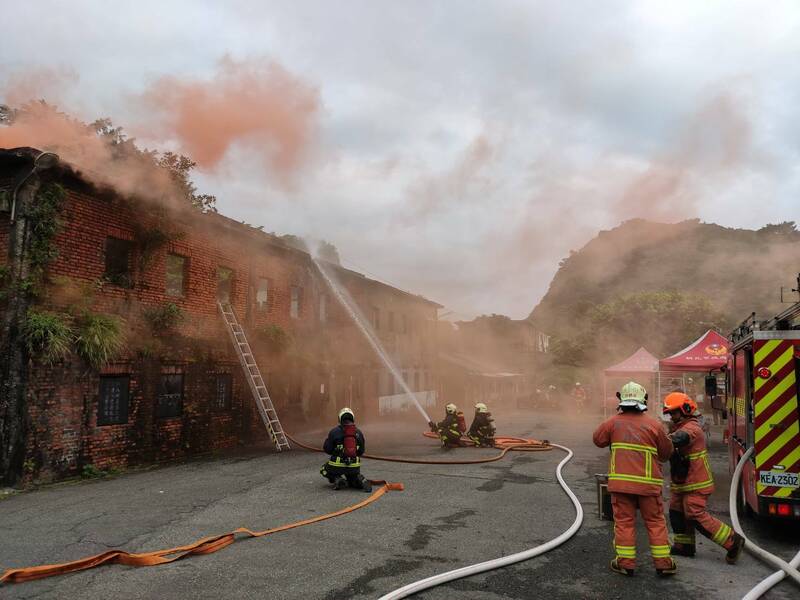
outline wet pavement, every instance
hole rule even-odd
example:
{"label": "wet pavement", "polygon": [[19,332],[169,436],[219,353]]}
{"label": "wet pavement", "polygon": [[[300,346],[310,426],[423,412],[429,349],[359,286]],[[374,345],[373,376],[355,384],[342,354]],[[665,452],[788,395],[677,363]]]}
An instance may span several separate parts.
{"label": "wet pavement", "polygon": [[[390,492],[372,505],[342,517],[258,539],[242,539],[215,554],[198,556],[156,567],[136,568],[114,565],[68,575],[0,588],[2,598],[244,598],[319,599],[375,598],[407,583],[447,570],[530,548],[557,536],[574,521],[573,507],[555,480],[554,470],[564,453],[556,451],[537,453],[512,453],[502,461],[478,465],[421,465],[366,461],[365,475],[405,483],[405,492]],[[280,455],[260,450],[126,474],[113,479],[49,487],[0,500],[0,565],[2,569],[72,560],[114,548],[143,551],[175,546],[242,526],[259,530],[326,513],[365,499],[365,493],[353,490],[331,491],[317,472],[324,456],[300,450]],[[543,556],[500,570],[451,583],[415,596],[428,599],[462,598],[643,599],[671,597],[717,599],[740,598],[771,570],[746,554],[735,567],[724,563],[724,551],[701,537],[696,559],[679,558],[679,573],[674,579],[658,579],[650,563],[643,527],[639,536],[639,567],[633,579],[610,573],[612,524],[598,518],[594,474],[606,471],[607,452],[591,444],[591,431],[601,417],[587,414],[567,421],[557,414],[530,410],[497,417],[499,434],[551,439],[574,449],[576,456],[564,470],[565,479],[581,500],[586,514],[584,525],[571,541]],[[453,459],[492,455],[495,450],[466,448],[443,452],[434,441],[421,436],[421,426],[384,423],[364,427],[369,453]],[[745,530],[770,550],[788,559],[797,551],[800,528],[744,520]],[[717,430],[710,450],[719,488],[710,502],[713,512],[727,521],[727,458]],[[796,598],[798,590],[786,581],[764,597],[773,599]],[[302,438],[320,445],[322,434],[305,433]]]}

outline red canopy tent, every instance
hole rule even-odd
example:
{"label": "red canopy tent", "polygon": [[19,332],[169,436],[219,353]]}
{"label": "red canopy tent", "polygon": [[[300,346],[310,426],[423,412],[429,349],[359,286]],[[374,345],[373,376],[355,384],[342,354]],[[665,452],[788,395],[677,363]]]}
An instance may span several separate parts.
{"label": "red canopy tent", "polygon": [[675,354],[659,361],[659,370],[674,372],[702,372],[717,369],[727,364],[730,344],[726,338],[713,330],[708,330],[703,336],[682,350]]}
{"label": "red canopy tent", "polygon": [[[621,362],[605,369],[603,372],[603,405],[604,417],[606,414],[609,401],[607,397],[607,378],[612,377],[621,377],[633,379],[647,377],[652,382],[658,370],[658,359],[643,347],[641,347],[630,356]],[[615,399],[612,399],[612,404],[616,404]]]}
{"label": "red canopy tent", "polygon": [[622,377],[629,375],[635,375],[645,373],[654,374],[658,369],[659,360],[643,347],[641,347],[623,361],[604,370],[605,375],[611,377],[617,376]]}
{"label": "red canopy tent", "polygon": [[691,377],[687,377],[687,373],[708,373],[726,365],[729,357],[730,342],[725,337],[714,331],[708,330],[704,335],[688,346],[675,354],[659,361],[658,393],[657,397],[659,401],[663,401],[664,396],[671,391],[682,391],[704,403],[706,399],[702,389],[697,389]]}

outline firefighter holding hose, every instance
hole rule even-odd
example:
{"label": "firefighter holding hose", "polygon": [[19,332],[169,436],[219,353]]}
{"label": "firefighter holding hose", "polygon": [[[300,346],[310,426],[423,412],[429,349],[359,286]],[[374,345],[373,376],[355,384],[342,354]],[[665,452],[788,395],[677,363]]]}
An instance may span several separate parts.
{"label": "firefighter holding hose", "polygon": [[461,446],[460,439],[466,428],[463,412],[460,412],[455,404],[450,403],[445,406],[446,413],[445,418],[438,423],[430,422],[431,431],[438,434],[443,448],[448,449]]}
{"label": "firefighter holding hose", "polygon": [[669,415],[672,421],[670,437],[674,446],[674,451],[670,459],[671,471],[671,495],[669,507],[669,515],[674,535],[673,554],[683,556],[694,557],[696,552],[695,529],[727,551],[726,563],[735,564],[746,541],[728,525],[710,515],[706,507],[708,497],[714,490],[713,476],[709,465],[705,434],[698,420],[697,405],[691,397],[681,392],[671,392],[664,400],[663,413]]}
{"label": "firefighter holding hose", "polygon": [[331,455],[329,460],[321,467],[320,472],[332,484],[334,489],[339,490],[348,486],[368,492],[372,490],[371,483],[361,475],[360,470],[361,463],[359,458],[363,455],[365,448],[365,439],[363,433],[354,425],[355,418],[352,409],[345,407],[340,410],[338,415],[339,424],[330,431],[323,445],[324,451]]}
{"label": "firefighter holding hose", "polygon": [[635,529],[636,513],[638,509],[646,526],[650,543],[650,550],[657,573],[663,577],[677,573],[677,565],[671,556],[661,494],[663,482],[660,464],[668,459],[672,452],[672,443],[661,424],[643,413],[647,410],[647,392],[641,385],[631,381],[623,386],[616,395],[619,400],[618,413],[601,424],[593,433],[593,441],[597,447],[610,447],[611,454],[607,488],[611,494],[614,519],[614,538],[615,556],[610,565],[612,571],[629,576],[634,575],[636,556],[636,534]]}
{"label": "firefighter holding hose", "polygon": [[475,416],[467,434],[470,439],[476,446],[483,447],[494,447],[495,442],[494,438],[496,429],[492,418],[488,408],[485,403],[477,403],[475,406]]}

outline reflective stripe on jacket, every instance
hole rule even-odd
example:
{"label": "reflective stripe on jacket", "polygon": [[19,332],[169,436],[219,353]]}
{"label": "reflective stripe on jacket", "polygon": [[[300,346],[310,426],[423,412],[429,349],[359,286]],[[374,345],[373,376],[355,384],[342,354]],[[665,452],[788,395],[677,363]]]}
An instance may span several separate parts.
{"label": "reflective stripe on jacket", "polygon": [[598,427],[594,433],[593,440],[598,447],[611,447],[611,452],[608,475],[609,479],[608,488],[610,492],[624,493],[640,495],[660,495],[663,481],[660,463],[668,459],[672,451],[672,444],[661,424],[643,413],[628,411],[613,416]]}
{"label": "reflective stripe on jacket", "polygon": [[690,443],[677,450],[681,455],[689,458],[689,469],[685,481],[678,483],[673,481],[670,487],[672,492],[679,493],[687,493],[691,492],[709,494],[714,491],[714,484],[712,472],[709,463],[705,435],[696,417],[689,417],[673,427],[673,432],[680,430],[685,432],[689,435]]}
{"label": "reflective stripe on jacket", "polygon": [[355,431],[356,449],[356,457],[350,458],[345,456],[344,440],[345,436],[344,428],[340,425],[330,431],[323,445],[323,450],[331,455],[327,463],[328,465],[336,467],[344,467],[357,468],[361,466],[360,457],[365,452],[365,440],[362,432],[357,427]]}

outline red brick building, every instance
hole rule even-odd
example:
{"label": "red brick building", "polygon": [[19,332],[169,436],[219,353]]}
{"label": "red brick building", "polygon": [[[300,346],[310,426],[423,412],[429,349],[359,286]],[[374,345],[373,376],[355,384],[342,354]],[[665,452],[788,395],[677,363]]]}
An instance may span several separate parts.
{"label": "red brick building", "polygon": [[[99,188],[63,162],[34,169],[35,149],[0,150],[0,257],[3,364],[0,384],[0,461],[5,479],[58,477],[78,473],[89,464],[100,469],[167,460],[267,438],[218,309],[218,300],[229,300],[246,332],[279,415],[290,432],[313,420],[331,422],[339,406],[351,405],[362,420],[378,415],[378,397],[394,390],[394,385],[350,319],[333,298],[309,254],[286,244],[279,238],[217,214],[147,203]],[[414,390],[436,390],[436,303],[337,266],[333,270],[368,318]],[[31,313],[53,316],[74,329],[76,338],[66,353],[50,365],[30,350],[26,325]],[[101,366],[93,367],[78,350],[84,325],[98,315],[118,317],[124,337],[123,347]],[[65,193],[57,211],[55,231],[44,251],[37,230],[47,228],[39,207],[41,191],[57,183]],[[44,252],[50,252],[34,294],[32,280]]]}

